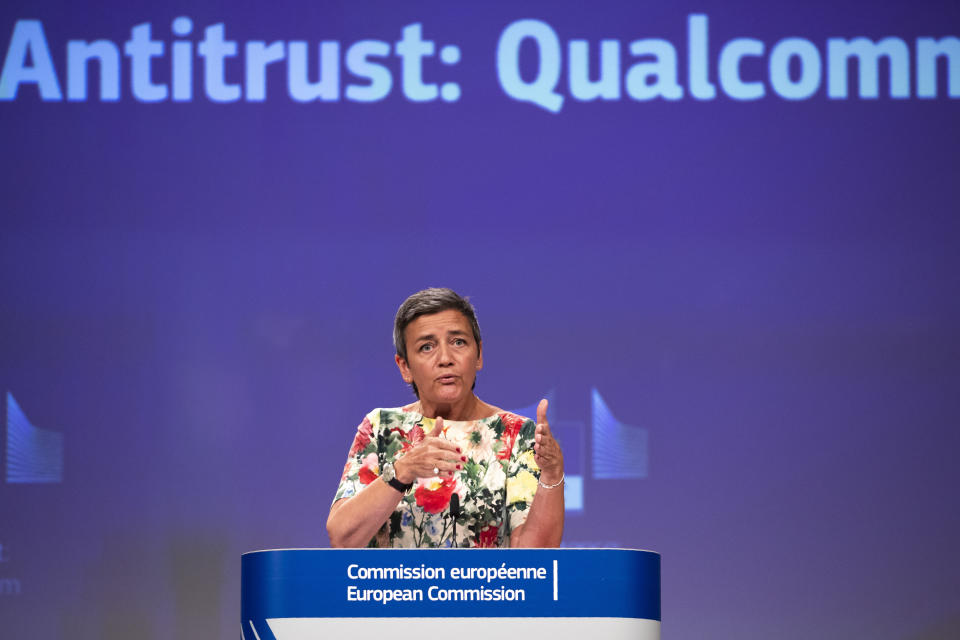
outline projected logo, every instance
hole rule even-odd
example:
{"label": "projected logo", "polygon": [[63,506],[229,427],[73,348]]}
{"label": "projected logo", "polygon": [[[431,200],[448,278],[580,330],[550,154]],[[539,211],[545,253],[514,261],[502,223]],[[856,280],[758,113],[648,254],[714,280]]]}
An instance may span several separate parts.
{"label": "projected logo", "polygon": [[637,479],[647,477],[648,461],[648,433],[646,429],[624,424],[617,420],[595,388],[592,392],[592,449],[593,477],[600,479]]}
{"label": "projected logo", "polygon": [[[22,592],[22,586],[20,580],[15,577],[0,577],[0,597],[7,596],[19,596]],[[10,561],[10,555],[4,543],[0,541],[0,565],[6,564]],[[4,568],[0,566],[0,569]]]}
{"label": "projected logo", "polygon": [[63,469],[63,434],[33,426],[10,392],[6,393],[6,482],[13,484],[42,483],[58,483],[62,481]]}
{"label": "projected logo", "polygon": [[[597,389],[591,389],[591,415],[589,436],[591,455],[589,474],[592,479],[607,480],[642,479],[648,476],[648,429],[627,424],[616,419]],[[556,419],[548,415],[551,429],[563,449],[565,468],[565,480],[564,495],[566,512],[579,512],[584,509],[585,499],[584,483],[587,476],[587,439],[586,425],[583,421]],[[533,404],[512,412],[526,416],[535,416],[537,404]],[[545,396],[550,404],[554,406],[553,391]]]}

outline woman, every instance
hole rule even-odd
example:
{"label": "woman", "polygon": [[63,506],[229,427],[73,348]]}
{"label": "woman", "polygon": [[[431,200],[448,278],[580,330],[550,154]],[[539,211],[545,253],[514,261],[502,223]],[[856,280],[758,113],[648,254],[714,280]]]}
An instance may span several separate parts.
{"label": "woman", "polygon": [[561,542],[563,526],[563,456],[546,420],[547,400],[539,402],[536,423],[488,404],[474,395],[475,378],[483,363],[480,331],[472,304],[451,290],[430,288],[410,296],[397,311],[394,328],[395,361],[405,382],[410,384],[419,401],[398,409],[376,409],[368,414],[358,428],[326,526],[333,547],[493,547],[556,547]]}

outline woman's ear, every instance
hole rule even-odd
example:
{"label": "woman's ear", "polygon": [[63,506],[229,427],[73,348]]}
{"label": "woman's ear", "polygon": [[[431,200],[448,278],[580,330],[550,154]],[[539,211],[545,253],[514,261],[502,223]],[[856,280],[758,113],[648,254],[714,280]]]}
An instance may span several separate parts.
{"label": "woman's ear", "polygon": [[477,371],[481,370],[483,366],[482,349],[482,343],[478,343],[478,357],[476,367]]}
{"label": "woman's ear", "polygon": [[411,384],[413,382],[413,378],[407,363],[406,360],[399,355],[395,355],[395,361],[403,379],[407,384]]}

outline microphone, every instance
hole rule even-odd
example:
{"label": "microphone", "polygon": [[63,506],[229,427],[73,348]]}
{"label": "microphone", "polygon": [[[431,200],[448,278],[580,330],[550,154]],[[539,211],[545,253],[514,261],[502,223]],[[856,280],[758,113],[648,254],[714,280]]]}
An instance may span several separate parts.
{"label": "microphone", "polygon": [[450,514],[453,520],[453,547],[457,547],[456,522],[460,514],[460,502],[459,495],[454,492],[451,496],[449,507]]}

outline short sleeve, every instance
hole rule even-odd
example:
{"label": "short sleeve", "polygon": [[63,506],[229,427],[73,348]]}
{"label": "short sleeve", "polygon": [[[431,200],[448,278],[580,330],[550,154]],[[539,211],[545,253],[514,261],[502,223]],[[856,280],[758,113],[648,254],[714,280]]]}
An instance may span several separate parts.
{"label": "short sleeve", "polygon": [[534,442],[536,425],[531,419],[523,419],[524,421],[515,440],[507,469],[506,488],[506,497],[510,531],[521,525],[525,522],[537,491],[540,472],[534,458]]}
{"label": "short sleeve", "polygon": [[358,427],[345,464],[340,482],[336,493],[333,502],[356,495],[366,486],[378,478],[380,474],[380,464],[377,452],[377,433],[380,427],[380,409],[375,410],[366,415]]}

